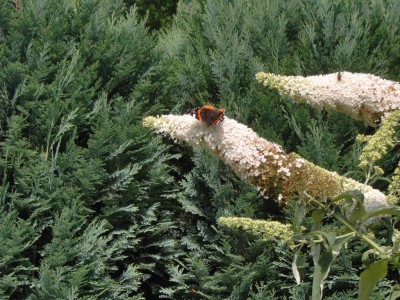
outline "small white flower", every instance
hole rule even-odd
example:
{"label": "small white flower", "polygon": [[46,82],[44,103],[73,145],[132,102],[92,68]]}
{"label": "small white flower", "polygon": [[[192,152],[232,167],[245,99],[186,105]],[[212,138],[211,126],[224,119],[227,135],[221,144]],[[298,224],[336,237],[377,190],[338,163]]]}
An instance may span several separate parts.
{"label": "small white flower", "polygon": [[302,167],[304,163],[304,159],[301,159],[299,158],[295,160],[295,166],[298,168]]}
{"label": "small white flower", "polygon": [[290,174],[289,168],[283,167],[282,167],[278,169],[278,173],[283,173],[287,176],[290,176],[291,172]]}

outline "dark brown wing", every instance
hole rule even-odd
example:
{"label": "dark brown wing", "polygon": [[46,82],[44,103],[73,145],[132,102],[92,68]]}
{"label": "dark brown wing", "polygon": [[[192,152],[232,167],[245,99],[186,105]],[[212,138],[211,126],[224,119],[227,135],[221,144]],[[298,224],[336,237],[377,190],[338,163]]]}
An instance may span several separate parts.
{"label": "dark brown wing", "polygon": [[222,109],[218,110],[213,108],[206,107],[205,109],[204,106],[201,110],[200,115],[201,121],[206,123],[208,127],[209,126],[214,125],[219,123],[223,120],[224,116],[224,110]]}

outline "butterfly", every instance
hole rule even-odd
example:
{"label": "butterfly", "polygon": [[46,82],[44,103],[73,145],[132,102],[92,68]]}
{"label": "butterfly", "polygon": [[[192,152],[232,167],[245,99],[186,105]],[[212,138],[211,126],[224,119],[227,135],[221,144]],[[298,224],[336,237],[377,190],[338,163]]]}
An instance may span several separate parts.
{"label": "butterfly", "polygon": [[208,127],[209,126],[215,125],[223,121],[224,119],[224,113],[225,109],[217,109],[214,107],[210,105],[204,105],[204,106],[191,109],[188,110],[188,113],[200,121],[206,123]]}

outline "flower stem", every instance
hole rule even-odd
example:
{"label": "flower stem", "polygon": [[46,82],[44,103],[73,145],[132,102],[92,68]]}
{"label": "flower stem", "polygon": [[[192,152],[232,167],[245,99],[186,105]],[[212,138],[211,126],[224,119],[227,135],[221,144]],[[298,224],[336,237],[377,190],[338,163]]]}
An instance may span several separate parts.
{"label": "flower stem", "polygon": [[376,243],[366,235],[357,231],[357,229],[341,216],[336,213],[333,213],[333,216],[338,220],[341,222],[351,230],[359,237],[368,243],[376,250],[381,254],[384,252],[382,248]]}
{"label": "flower stem", "polygon": [[[381,247],[365,234],[361,233],[351,224],[344,218],[340,215],[336,213],[331,214],[339,221],[345,225],[347,227],[356,235],[368,243],[377,251],[381,254],[385,252],[384,251]],[[316,203],[320,208],[326,208],[326,206],[322,203],[312,198],[310,198],[312,202]]]}

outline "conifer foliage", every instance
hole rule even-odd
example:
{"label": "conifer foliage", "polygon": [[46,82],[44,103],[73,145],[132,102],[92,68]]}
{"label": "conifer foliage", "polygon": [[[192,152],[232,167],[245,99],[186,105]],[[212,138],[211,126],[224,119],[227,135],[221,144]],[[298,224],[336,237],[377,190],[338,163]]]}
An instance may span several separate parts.
{"label": "conifer foliage", "polygon": [[175,158],[159,140],[145,133],[140,125],[146,101],[140,98],[147,91],[146,76],[156,59],[153,53],[155,39],[136,15],[135,9],[127,9],[121,1],[1,1],[0,72],[1,140],[0,174],[1,178],[0,225],[0,298],[29,299],[75,299],[79,298],[104,299],[142,299],[155,293],[167,281],[164,263],[180,253],[174,247],[173,205],[164,203],[172,193],[170,167],[165,163]]}

